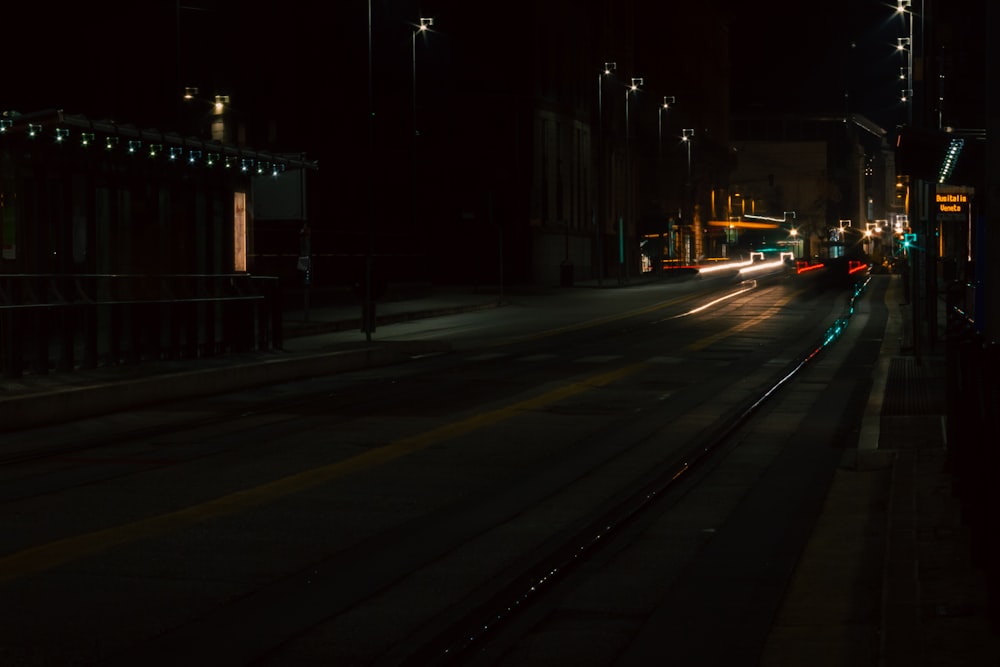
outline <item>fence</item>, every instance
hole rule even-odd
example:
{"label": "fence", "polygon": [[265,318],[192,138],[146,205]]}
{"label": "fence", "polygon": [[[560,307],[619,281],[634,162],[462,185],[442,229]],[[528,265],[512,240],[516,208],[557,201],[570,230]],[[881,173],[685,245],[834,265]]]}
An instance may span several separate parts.
{"label": "fence", "polygon": [[235,274],[135,275],[109,274],[0,274],[0,374],[15,378],[27,373],[44,373],[154,360],[196,358],[236,352],[281,348],[281,296],[277,278]]}
{"label": "fence", "polygon": [[1000,491],[996,476],[1000,473],[1000,350],[996,341],[987,340],[976,328],[974,315],[975,291],[968,285],[956,281],[949,286],[947,298],[946,345],[948,381],[947,432],[949,469],[952,477],[954,492],[960,501],[964,520],[970,529],[973,562],[986,572],[989,585],[989,599],[994,612],[1000,612]]}

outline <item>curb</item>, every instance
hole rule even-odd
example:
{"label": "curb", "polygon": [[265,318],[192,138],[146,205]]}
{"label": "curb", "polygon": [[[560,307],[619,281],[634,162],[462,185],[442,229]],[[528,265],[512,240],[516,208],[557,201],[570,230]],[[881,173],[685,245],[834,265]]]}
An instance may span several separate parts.
{"label": "curb", "polygon": [[39,427],[96,416],[162,402],[191,399],[270,384],[400,363],[418,355],[447,353],[451,348],[450,344],[440,341],[394,341],[369,344],[361,347],[325,353],[297,353],[284,358],[272,358],[192,370],[155,372],[140,377],[44,391],[0,399],[0,432]]}

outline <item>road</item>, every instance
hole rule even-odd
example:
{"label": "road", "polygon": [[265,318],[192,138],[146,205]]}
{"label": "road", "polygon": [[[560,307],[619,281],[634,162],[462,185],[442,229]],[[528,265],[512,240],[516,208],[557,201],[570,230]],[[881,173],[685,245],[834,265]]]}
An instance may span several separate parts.
{"label": "road", "polygon": [[[640,664],[680,633],[692,655],[715,655],[725,665],[717,634],[726,633],[742,651],[758,649],[843,445],[857,426],[876,350],[861,332],[867,314],[801,378],[788,379],[844,315],[850,294],[841,289],[821,290],[786,277],[756,283],[662,284],[569,297],[558,313],[518,307],[437,319],[410,336],[447,339],[451,352],[415,358],[408,363],[275,385],[12,434],[23,452],[35,440],[38,454],[0,465],[0,619],[3,665],[70,664],[302,665],[423,664],[439,661],[465,623],[522,594],[524,584],[608,525],[621,525],[622,545],[592,553],[575,582],[553,576],[553,589],[478,642],[461,664],[553,664],[553,652],[575,664]],[[667,477],[681,478],[641,519],[623,520],[621,514]],[[724,441],[719,436],[752,412],[754,419]],[[773,389],[780,397],[758,408],[764,394]]]}

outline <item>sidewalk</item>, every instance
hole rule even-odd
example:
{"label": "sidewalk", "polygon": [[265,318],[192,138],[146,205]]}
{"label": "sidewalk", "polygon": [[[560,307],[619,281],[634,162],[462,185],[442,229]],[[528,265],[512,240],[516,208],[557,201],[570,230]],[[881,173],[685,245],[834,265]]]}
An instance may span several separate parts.
{"label": "sidewalk", "polygon": [[[879,667],[976,667],[1000,664],[1000,624],[989,615],[985,574],[973,564],[968,526],[963,524],[959,499],[953,495],[945,436],[946,386],[944,342],[916,360],[909,343],[912,307],[904,304],[899,276],[891,276],[885,299],[890,314],[856,451],[849,451],[831,486],[821,514],[801,558],[784,603],[775,623],[760,665],[764,667],[873,665]],[[881,588],[881,608],[866,607],[866,587]]]}
{"label": "sidewalk", "polygon": [[[397,362],[413,354],[439,351],[443,343],[431,341],[383,341],[378,334],[370,341],[360,329],[361,306],[346,299],[332,305],[285,311],[282,350],[227,354],[197,359],[164,360],[77,370],[63,373],[29,374],[16,378],[0,378],[0,432],[53,424],[53,415],[64,421],[97,415],[113,410],[128,409],[155,402],[220,393],[259,384],[279,382]],[[500,305],[497,295],[462,289],[429,294],[423,297],[393,301],[378,305],[376,331],[393,324],[459,313],[495,308]]]}

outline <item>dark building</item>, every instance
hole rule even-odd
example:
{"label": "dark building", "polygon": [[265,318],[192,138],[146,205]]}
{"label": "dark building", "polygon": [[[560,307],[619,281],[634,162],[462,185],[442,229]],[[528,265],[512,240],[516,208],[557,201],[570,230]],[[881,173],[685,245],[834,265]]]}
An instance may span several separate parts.
{"label": "dark building", "polygon": [[[23,114],[7,112],[0,119],[0,366],[6,375],[168,358],[195,358],[233,351],[267,349],[280,343],[280,287],[275,278],[255,274],[254,216],[257,178],[283,182],[317,166],[300,158],[280,155],[54,111]],[[266,209],[266,194],[259,203]]]}
{"label": "dark building", "polygon": [[[879,263],[903,241],[904,209],[895,198],[895,157],[888,143],[888,132],[861,115],[822,114],[734,114],[732,136],[736,164],[731,176],[729,197],[740,196],[737,211],[731,205],[721,219],[732,220],[735,231],[748,230],[735,236],[737,245],[751,247],[756,243],[788,242],[788,234],[795,231],[797,257],[830,258],[861,252]],[[784,221],[773,231],[754,233],[754,217]],[[750,220],[752,224],[740,227],[743,219]],[[745,215],[752,209],[756,216]]]}
{"label": "dark building", "polygon": [[[725,176],[728,102],[726,18],[708,2],[679,10],[609,1],[518,3],[497,13],[472,4],[442,0],[421,5],[422,16],[394,14],[395,8],[375,3],[372,18],[371,128],[354,125],[347,138],[360,158],[353,163],[371,178],[368,186],[356,172],[337,182],[334,189],[350,208],[326,222],[330,231],[317,231],[321,255],[336,247],[345,252],[317,258],[342,278],[370,242],[378,272],[393,281],[556,284],[577,279],[627,278],[641,270],[639,246],[643,235],[676,226],[684,238],[696,238],[690,219],[699,200],[709,200],[707,182]],[[433,20],[427,31],[419,31],[420,19]],[[670,96],[676,103],[664,113],[663,100]],[[692,131],[688,142],[681,141],[685,127]],[[370,144],[373,159],[364,158]]]}

